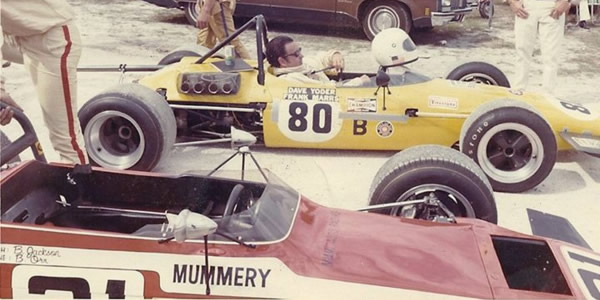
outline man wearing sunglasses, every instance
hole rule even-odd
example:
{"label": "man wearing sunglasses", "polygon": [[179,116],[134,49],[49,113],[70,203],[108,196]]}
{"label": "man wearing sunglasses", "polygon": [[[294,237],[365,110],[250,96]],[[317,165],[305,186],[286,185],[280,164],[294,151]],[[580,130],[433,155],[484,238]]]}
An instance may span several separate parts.
{"label": "man wearing sunglasses", "polygon": [[[318,84],[327,83],[336,86],[336,82],[329,79],[324,72],[333,69],[340,73],[344,68],[344,59],[342,54],[336,50],[332,50],[315,57],[308,57],[305,59],[302,53],[302,48],[289,36],[282,35],[274,38],[269,41],[266,48],[266,52],[267,60],[273,68],[273,71],[276,76],[300,82]],[[345,82],[344,81],[343,86],[359,86],[370,81],[368,76],[364,75]]]}

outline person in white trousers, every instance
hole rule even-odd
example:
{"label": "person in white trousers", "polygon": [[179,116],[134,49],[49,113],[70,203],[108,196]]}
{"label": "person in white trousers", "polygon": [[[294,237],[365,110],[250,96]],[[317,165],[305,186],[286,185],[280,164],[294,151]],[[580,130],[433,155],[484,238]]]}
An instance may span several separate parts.
{"label": "person in white trousers", "polygon": [[587,0],[581,0],[579,4],[579,15],[578,26],[585,29],[590,29],[590,28],[587,22],[591,21],[591,17],[589,9],[589,5]]}
{"label": "person in white trousers", "polygon": [[558,83],[557,76],[559,60],[559,56],[563,42],[565,18],[565,14],[569,9],[571,4],[569,0],[509,0],[511,9],[515,15],[515,45],[517,54],[516,67],[516,79],[512,87],[519,89],[528,89],[530,68],[532,61],[532,57],[537,37],[539,36],[543,69],[542,88],[547,92],[552,94]]}
{"label": "person in white trousers", "polygon": [[[62,162],[84,165],[88,162],[84,141],[77,115],[77,67],[81,53],[81,41],[78,29],[74,22],[74,11],[66,0],[1,0],[0,11],[0,28],[5,38],[2,53],[21,53],[25,67],[29,72],[33,81],[42,110],[44,119],[49,131],[51,141],[54,148],[59,154]],[[8,122],[13,114],[6,110],[0,113],[2,123]],[[10,103],[11,98],[6,91],[2,90],[0,101]],[[3,56],[8,59],[9,55]]]}

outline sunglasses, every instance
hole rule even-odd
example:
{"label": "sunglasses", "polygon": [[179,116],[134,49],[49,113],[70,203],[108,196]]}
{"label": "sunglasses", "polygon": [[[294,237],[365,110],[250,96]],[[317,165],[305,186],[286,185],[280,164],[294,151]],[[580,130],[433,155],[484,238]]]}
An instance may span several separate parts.
{"label": "sunglasses", "polygon": [[289,54],[287,54],[283,56],[284,58],[290,56],[300,57],[302,49],[303,48],[297,48],[299,49],[294,52]]}

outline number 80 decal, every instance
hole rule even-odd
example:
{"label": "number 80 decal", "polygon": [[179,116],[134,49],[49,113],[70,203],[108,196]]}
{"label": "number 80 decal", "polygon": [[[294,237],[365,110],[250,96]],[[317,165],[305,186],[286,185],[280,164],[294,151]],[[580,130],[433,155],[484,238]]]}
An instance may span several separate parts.
{"label": "number 80 decal", "polygon": [[337,135],[341,128],[342,121],[339,117],[339,104],[336,102],[322,102],[308,101],[304,102],[298,101],[281,101],[278,111],[278,126],[281,132],[291,140],[303,142],[323,142],[331,139]]}

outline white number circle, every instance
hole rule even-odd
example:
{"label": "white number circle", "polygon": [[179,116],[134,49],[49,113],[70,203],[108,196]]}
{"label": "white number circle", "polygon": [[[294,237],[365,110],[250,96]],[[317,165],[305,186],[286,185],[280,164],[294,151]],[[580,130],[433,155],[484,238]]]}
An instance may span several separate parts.
{"label": "white number circle", "polygon": [[278,127],[285,136],[292,140],[302,142],[323,142],[331,139],[337,135],[341,129],[342,121],[339,117],[339,103],[335,102],[301,101],[284,101],[279,102],[278,117]]}

